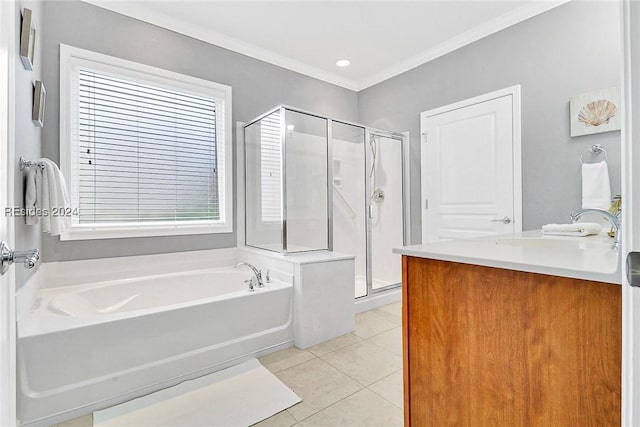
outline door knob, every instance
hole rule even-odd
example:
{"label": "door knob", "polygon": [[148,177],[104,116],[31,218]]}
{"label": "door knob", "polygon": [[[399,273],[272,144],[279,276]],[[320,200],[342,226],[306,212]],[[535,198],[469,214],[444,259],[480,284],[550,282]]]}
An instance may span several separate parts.
{"label": "door knob", "polygon": [[500,219],[494,219],[490,221],[492,222],[502,222],[503,224],[507,224],[511,223],[511,219],[508,217],[506,216]]}
{"label": "door knob", "polygon": [[10,265],[17,262],[23,263],[24,267],[28,269],[31,269],[35,267],[39,259],[39,250],[35,249],[24,251],[14,251],[10,249],[6,242],[0,240],[0,275],[6,273]]}
{"label": "door knob", "polygon": [[631,286],[636,287],[640,287],[640,252],[631,252],[627,255],[626,264],[626,271],[628,282]]}

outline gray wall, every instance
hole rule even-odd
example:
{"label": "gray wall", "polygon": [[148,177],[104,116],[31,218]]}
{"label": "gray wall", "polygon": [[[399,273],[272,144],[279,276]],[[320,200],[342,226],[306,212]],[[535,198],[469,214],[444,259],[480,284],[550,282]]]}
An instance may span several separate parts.
{"label": "gray wall", "polygon": [[569,121],[569,98],[577,94],[620,85],[620,31],[618,5],[613,2],[571,2],[464,47],[449,54],[364,90],[358,93],[359,121],[368,125],[400,131],[409,130],[411,135],[411,193],[412,241],[416,243],[421,241],[420,134],[420,112],[517,84],[522,85],[522,125],[523,229],[534,229],[551,222],[567,222],[569,213],[581,205],[581,185],[580,154],[592,144],[601,143],[607,148],[613,195],[620,193],[620,131],[570,138]]}
{"label": "gray wall", "polygon": [[[44,82],[47,88],[47,123],[44,129],[42,154],[47,157],[59,162],[59,43],[66,44],[229,85],[233,87],[233,123],[250,120],[275,105],[283,103],[330,116],[350,120],[357,119],[357,93],[185,36],[78,1],[45,1],[43,5],[44,32],[41,45]],[[236,246],[236,233],[166,237],[118,239],[63,242],[47,235],[43,237],[43,253],[45,261],[58,261],[229,247]]]}
{"label": "gray wall", "polygon": [[[573,138],[569,137],[568,100],[573,95],[620,84],[619,22],[617,5],[607,2],[572,2],[502,31],[400,75],[357,93],[200,41],[78,1],[46,1],[38,15],[42,77],[47,89],[47,123],[41,134],[20,112],[31,105],[18,105],[16,154],[34,158],[40,155],[40,137],[43,156],[59,161],[58,122],[59,44],[63,43],[226,84],[233,87],[233,122],[248,120],[277,104],[284,103],[342,119],[355,120],[381,128],[411,132],[411,209],[413,242],[420,242],[421,231],[419,112],[513,85],[522,84],[522,125],[524,229],[537,228],[547,222],[565,222],[570,211],[580,205],[580,153],[592,144],[601,143],[607,147],[614,194],[620,191],[620,133],[616,132]],[[208,235],[62,242],[57,238],[42,236],[44,261],[81,259],[227,247],[235,246],[236,233]],[[18,222],[17,237],[21,248],[37,246],[40,239],[37,229]],[[27,83],[41,72],[24,74],[19,65],[17,76],[18,103],[27,99]],[[17,198],[23,197],[22,180],[17,180]]]}
{"label": "gray wall", "polygon": [[[36,160],[41,157],[42,129],[34,125],[32,121],[33,85],[36,80],[41,80],[43,67],[41,51],[38,47],[42,42],[43,23],[41,6],[41,2],[17,2],[16,22],[20,22],[20,12],[25,7],[31,9],[37,26],[36,37],[36,49],[34,63],[34,69],[30,71],[25,69],[20,59],[16,55],[15,84],[15,202],[19,207],[24,207],[24,194],[23,189],[26,173],[19,170],[17,166],[19,157],[22,156],[29,160]],[[15,222],[15,245],[14,250],[23,250],[41,247],[41,240],[40,225],[32,226],[27,226],[23,217],[16,217]],[[29,275],[33,274],[35,270],[28,270],[16,265],[16,280],[20,288]],[[16,52],[19,52],[20,36],[20,30],[19,25],[16,31]],[[51,115],[46,115],[45,120],[50,119]]]}

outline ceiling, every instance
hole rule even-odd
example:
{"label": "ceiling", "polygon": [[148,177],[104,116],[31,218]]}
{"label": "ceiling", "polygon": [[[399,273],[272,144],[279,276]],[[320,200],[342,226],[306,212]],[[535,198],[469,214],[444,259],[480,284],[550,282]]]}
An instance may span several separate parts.
{"label": "ceiling", "polygon": [[[485,1],[304,1],[197,1],[181,0],[131,1],[85,0],[90,3],[215,44],[219,46],[357,91],[394,76],[481,38],[562,4],[567,0],[551,1],[507,1],[503,0]],[[343,68],[336,67],[336,60],[345,58],[351,60],[351,66]]]}

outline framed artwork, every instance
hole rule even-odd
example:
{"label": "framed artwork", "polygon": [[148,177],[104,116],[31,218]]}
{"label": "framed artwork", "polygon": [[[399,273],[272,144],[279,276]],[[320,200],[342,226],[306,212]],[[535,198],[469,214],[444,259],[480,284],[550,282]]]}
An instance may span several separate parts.
{"label": "framed artwork", "polygon": [[575,96],[570,99],[570,115],[571,137],[619,130],[621,129],[620,92],[618,87],[595,91]]}
{"label": "framed artwork", "polygon": [[39,127],[43,127],[44,123],[45,106],[46,96],[46,89],[41,81],[36,81],[34,87],[33,105],[32,116],[32,120],[35,125]]}
{"label": "framed artwork", "polygon": [[20,40],[20,56],[24,67],[28,70],[33,70],[35,53],[36,28],[31,9],[25,8],[24,7],[22,15],[22,20]]}

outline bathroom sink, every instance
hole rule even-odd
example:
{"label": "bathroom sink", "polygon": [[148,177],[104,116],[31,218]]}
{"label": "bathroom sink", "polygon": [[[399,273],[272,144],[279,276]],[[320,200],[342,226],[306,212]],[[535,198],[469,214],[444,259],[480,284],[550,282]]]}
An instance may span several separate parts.
{"label": "bathroom sink", "polygon": [[599,240],[587,239],[579,237],[561,238],[554,238],[553,237],[519,237],[499,239],[494,242],[498,245],[504,245],[508,246],[532,248],[547,249],[559,249],[563,250],[582,249],[594,249],[607,250],[611,249],[613,241],[609,242],[605,240]]}
{"label": "bathroom sink", "polygon": [[[613,247],[613,240],[605,235],[582,237],[572,237],[539,235],[537,236],[520,236],[497,238],[493,242],[495,247],[509,250],[511,255],[515,257],[520,256],[523,262],[540,265],[552,265],[563,268],[568,268],[578,271],[602,274],[614,274],[618,271],[619,263],[619,251]],[[599,278],[595,280],[603,280]]]}

